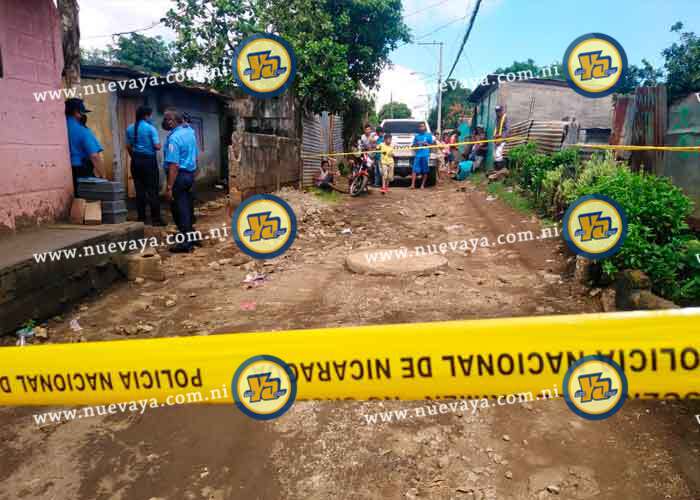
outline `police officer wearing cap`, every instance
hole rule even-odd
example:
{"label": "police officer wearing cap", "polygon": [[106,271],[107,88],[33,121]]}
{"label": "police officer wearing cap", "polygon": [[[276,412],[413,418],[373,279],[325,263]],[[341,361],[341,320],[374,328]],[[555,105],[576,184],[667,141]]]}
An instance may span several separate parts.
{"label": "police officer wearing cap", "polygon": [[170,251],[176,253],[185,253],[193,250],[194,242],[188,240],[189,234],[194,232],[192,216],[194,210],[192,192],[198,152],[195,136],[187,125],[182,114],[175,109],[171,108],[165,111],[162,126],[164,130],[169,131],[164,147],[164,166],[166,170],[167,187],[165,197],[171,201],[171,210],[180,235],[178,243],[170,247]]}
{"label": "police officer wearing cap", "polygon": [[74,194],[77,195],[78,185],[78,179],[82,177],[106,177],[102,159],[100,155],[103,149],[93,132],[83,124],[86,116],[90,111],[86,108],[82,99],[72,98],[65,101],[65,113],[67,121],[68,138],[74,190]]}

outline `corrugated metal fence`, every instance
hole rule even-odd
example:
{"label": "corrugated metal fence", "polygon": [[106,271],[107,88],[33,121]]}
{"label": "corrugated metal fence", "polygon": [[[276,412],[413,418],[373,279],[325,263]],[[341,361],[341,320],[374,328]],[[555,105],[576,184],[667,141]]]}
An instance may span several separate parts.
{"label": "corrugated metal fence", "polygon": [[[338,152],[342,152],[343,148],[342,141],[342,118],[338,116],[324,112],[320,115],[312,115],[304,117],[302,123],[302,155],[317,155]],[[303,158],[302,165],[301,186],[306,187],[313,186],[314,180],[319,172],[321,158]]]}

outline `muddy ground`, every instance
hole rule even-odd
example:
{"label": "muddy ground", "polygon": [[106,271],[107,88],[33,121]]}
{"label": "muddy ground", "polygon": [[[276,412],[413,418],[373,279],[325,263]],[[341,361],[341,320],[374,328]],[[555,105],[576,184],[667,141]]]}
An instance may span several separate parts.
{"label": "muddy ground", "polygon": [[[35,408],[1,408],[0,499],[416,499],[700,499],[700,426],[694,416],[700,408],[665,402],[628,402],[618,414],[605,421],[591,422],[574,415],[560,399],[385,423],[368,424],[364,415],[419,406],[426,402],[342,403],[300,402],[278,421],[258,422],[242,415],[233,405],[164,407],[140,414],[115,415],[37,426],[32,418]],[[448,181],[428,190],[393,189],[386,197],[376,193],[355,199],[340,196],[334,202],[285,190],[301,222],[298,239],[287,254],[260,267],[248,262],[229,241],[210,241],[191,255],[171,256],[163,249],[166,282],[120,283],[49,322],[49,342],[95,341],[335,326],[591,312],[601,311],[600,295],[593,296],[571,278],[571,261],[557,238],[477,249],[473,252],[447,252],[447,268],[424,276],[381,277],[352,274],[343,263],[349,251],[367,246],[394,247],[436,243],[529,230],[539,235],[541,221],[516,212],[475,185]],[[197,227],[201,230],[227,222],[222,202],[204,204]],[[269,277],[261,286],[250,288],[241,283],[255,268]],[[68,326],[76,318],[84,330],[75,334]]]}

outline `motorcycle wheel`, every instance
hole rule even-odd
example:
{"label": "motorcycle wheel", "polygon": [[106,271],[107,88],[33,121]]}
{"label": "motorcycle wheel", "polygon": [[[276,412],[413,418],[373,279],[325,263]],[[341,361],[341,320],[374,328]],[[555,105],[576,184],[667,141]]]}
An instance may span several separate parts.
{"label": "motorcycle wheel", "polygon": [[350,186],[350,195],[355,197],[361,194],[363,189],[364,181],[363,183],[364,176],[356,176],[353,180]]}

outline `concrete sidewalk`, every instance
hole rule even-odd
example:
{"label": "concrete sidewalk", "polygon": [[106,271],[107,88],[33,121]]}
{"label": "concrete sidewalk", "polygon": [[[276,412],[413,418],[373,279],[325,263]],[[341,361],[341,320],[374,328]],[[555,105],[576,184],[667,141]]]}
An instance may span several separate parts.
{"label": "concrete sidewalk", "polygon": [[122,277],[114,260],[115,254],[89,256],[78,258],[66,258],[52,261],[47,255],[46,262],[37,262],[34,255],[53,251],[144,238],[144,227],[142,223],[127,222],[121,224],[92,226],[76,225],[51,225],[0,238],[0,334],[9,333],[17,329],[24,322],[31,319],[39,321],[60,313],[73,302],[92,292],[103,289]]}

